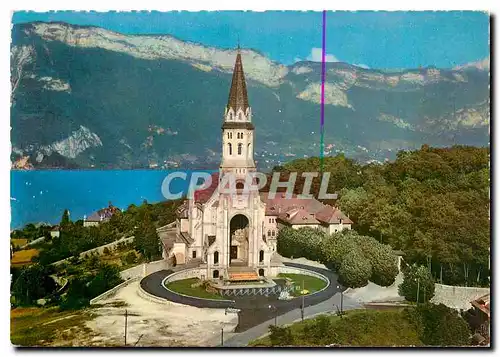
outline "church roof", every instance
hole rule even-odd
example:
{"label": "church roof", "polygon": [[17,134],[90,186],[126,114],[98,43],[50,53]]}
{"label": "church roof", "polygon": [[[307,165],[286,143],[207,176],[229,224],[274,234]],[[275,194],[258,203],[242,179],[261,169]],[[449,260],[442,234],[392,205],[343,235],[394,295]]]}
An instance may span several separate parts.
{"label": "church roof", "polygon": [[311,224],[316,223],[339,224],[341,219],[343,224],[351,224],[353,223],[340,209],[322,203],[314,198],[306,199],[297,197],[294,193],[291,198],[286,198],[285,194],[280,192],[276,193],[276,197],[272,199],[268,198],[269,192],[260,192],[261,200],[266,203],[266,216],[277,216],[282,220],[291,224]]}
{"label": "church roof", "polygon": [[216,172],[211,175],[212,179],[211,185],[207,188],[202,190],[196,190],[194,193],[194,201],[198,203],[205,203],[210,199],[217,188],[219,183],[219,174],[220,173]]}
{"label": "church roof", "polygon": [[249,105],[247,92],[245,79],[240,51],[238,50],[236,61],[233,73],[232,81],[230,90],[229,95],[227,109],[232,108],[235,112],[241,108],[245,112]]}

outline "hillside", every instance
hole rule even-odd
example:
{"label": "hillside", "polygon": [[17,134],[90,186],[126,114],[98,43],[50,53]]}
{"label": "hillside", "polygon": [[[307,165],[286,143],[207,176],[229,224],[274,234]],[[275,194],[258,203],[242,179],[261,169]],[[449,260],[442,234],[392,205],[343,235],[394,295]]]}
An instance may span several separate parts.
{"label": "hillside", "polygon": [[[230,84],[235,51],[208,47],[167,36],[124,35],[99,28],[74,26],[62,23],[31,23],[14,26],[12,32],[11,65],[12,97],[11,123],[12,159],[17,168],[115,168],[172,167],[213,168],[218,166],[220,148],[220,126]],[[489,65],[468,65],[451,69],[426,68],[393,72],[365,69],[343,63],[327,63],[325,123],[325,155],[343,152],[346,156],[363,161],[393,159],[397,150],[420,147],[424,143],[436,146],[459,144],[485,146],[489,145]],[[242,55],[256,130],[256,158],[261,169],[267,169],[293,158],[319,155],[319,104],[321,63],[301,62],[286,66],[274,62],[255,50],[243,49]]]}

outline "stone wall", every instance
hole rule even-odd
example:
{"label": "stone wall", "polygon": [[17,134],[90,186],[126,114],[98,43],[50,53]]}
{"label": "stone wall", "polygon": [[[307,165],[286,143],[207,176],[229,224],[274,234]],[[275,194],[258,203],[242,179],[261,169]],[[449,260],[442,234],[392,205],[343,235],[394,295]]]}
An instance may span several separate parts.
{"label": "stone wall", "polygon": [[454,286],[439,284],[435,284],[435,294],[431,301],[432,303],[437,304],[441,303],[449,307],[457,309],[462,309],[467,310],[473,306],[470,303],[470,302],[486,294],[490,293],[490,288],[468,287]]}
{"label": "stone wall", "polygon": [[144,277],[152,273],[162,270],[166,270],[172,268],[171,260],[160,259],[160,260],[148,263],[141,264],[120,272],[120,276],[125,280],[138,277]]}
{"label": "stone wall", "polygon": [[[86,255],[94,253],[101,254],[99,255],[103,254],[105,248],[109,248],[107,249],[112,250],[120,243],[125,243],[127,244],[133,242],[134,238],[133,236],[131,237],[124,237],[120,239],[110,243],[85,251],[79,254],[79,258],[84,258]],[[71,258],[68,258],[52,263],[54,265],[58,265],[69,260]]]}
{"label": "stone wall", "polygon": [[201,271],[204,271],[205,269],[194,268],[192,269],[182,270],[178,272],[172,274],[167,277],[163,282],[164,285],[171,282],[192,278],[198,278],[200,275]]}
{"label": "stone wall", "polygon": [[140,277],[136,277],[127,280],[98,296],[90,300],[90,304],[93,305],[98,303],[101,301],[111,297],[116,294],[117,291],[134,281],[136,281],[140,280]]}

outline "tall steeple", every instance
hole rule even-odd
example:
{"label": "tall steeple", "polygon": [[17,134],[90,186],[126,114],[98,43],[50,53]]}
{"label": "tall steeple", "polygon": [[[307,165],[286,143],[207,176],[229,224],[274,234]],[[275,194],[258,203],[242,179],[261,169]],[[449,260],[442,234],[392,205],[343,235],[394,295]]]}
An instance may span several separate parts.
{"label": "tall steeple", "polygon": [[235,113],[240,109],[242,109],[244,114],[249,107],[248,98],[245,79],[242,62],[240,49],[238,43],[238,50],[234,67],[232,81],[228,99],[227,110],[232,108]]}
{"label": "tall steeple", "polygon": [[243,68],[241,52],[238,43],[238,48],[236,58],[228,100],[224,114],[224,121],[222,125],[222,159],[220,167],[223,172],[231,171],[239,175],[244,175],[250,170],[255,170],[255,164],[253,158],[254,126],[251,121],[252,115],[251,108],[249,104],[245,79]]}

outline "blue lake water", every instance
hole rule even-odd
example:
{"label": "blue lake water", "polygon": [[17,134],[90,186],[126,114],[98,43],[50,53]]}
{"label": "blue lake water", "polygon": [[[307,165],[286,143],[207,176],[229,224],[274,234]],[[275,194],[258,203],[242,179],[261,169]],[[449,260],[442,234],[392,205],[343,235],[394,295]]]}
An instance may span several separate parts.
{"label": "blue lake water", "polygon": [[[69,209],[72,220],[77,220],[99,209],[107,206],[109,202],[120,208],[126,208],[131,204],[141,204],[145,199],[150,203],[166,200],[161,191],[162,183],[167,175],[176,170],[105,170],[101,171],[87,170],[45,170],[39,171],[33,170],[31,171],[11,171],[11,228],[19,228],[28,223],[46,222],[54,224],[59,222],[64,209]],[[171,182],[171,192],[185,191],[188,186],[188,181],[177,179]]]}

